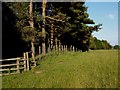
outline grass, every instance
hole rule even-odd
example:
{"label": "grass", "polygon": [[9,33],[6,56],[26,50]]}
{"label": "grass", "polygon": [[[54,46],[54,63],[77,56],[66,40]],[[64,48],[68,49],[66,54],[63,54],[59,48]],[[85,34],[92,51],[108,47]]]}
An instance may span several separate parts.
{"label": "grass", "polygon": [[53,53],[49,54],[42,59],[37,67],[28,72],[24,72],[20,74],[5,76],[2,77],[2,87],[5,88],[114,88],[118,87],[118,51],[116,50],[95,50],[97,51],[83,52],[85,53],[79,52],[71,52],[65,53],[67,52],[57,54]]}

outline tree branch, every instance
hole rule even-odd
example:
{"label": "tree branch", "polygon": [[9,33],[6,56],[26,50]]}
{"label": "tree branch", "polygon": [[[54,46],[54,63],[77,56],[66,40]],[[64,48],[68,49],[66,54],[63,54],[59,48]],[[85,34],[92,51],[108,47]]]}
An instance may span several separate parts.
{"label": "tree branch", "polygon": [[47,18],[51,20],[59,22],[64,22],[62,23],[66,22],[59,19],[57,19],[47,16],[44,17]]}

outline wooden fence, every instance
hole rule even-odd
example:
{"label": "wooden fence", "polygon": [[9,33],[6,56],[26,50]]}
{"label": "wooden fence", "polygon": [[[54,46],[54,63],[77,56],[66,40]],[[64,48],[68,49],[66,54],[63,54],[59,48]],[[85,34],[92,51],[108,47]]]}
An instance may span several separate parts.
{"label": "wooden fence", "polygon": [[[23,71],[29,71],[30,69],[31,68],[32,68],[36,66],[36,62],[38,61],[36,61],[31,60],[30,62],[29,57],[29,55],[28,54],[32,52],[25,52],[24,54],[23,52],[23,57],[21,57],[6,59],[0,60],[1,65],[0,66],[0,76],[14,74],[21,73]],[[60,46],[56,48],[55,46],[53,50],[58,51],[64,51],[62,52],[69,51],[76,51],[76,48],[73,46],[68,47],[67,45],[60,45]],[[39,56],[38,54],[39,61],[41,58],[42,51],[41,53],[40,51],[41,47],[39,45]],[[50,51],[52,51],[51,49]]]}
{"label": "wooden fence", "polygon": [[0,66],[0,76],[5,75],[7,75],[19,73],[23,71],[29,71],[30,67],[29,58],[28,56],[28,52],[27,52],[23,54],[23,57],[14,58],[8,59],[6,59],[0,60],[0,63],[2,63]]}

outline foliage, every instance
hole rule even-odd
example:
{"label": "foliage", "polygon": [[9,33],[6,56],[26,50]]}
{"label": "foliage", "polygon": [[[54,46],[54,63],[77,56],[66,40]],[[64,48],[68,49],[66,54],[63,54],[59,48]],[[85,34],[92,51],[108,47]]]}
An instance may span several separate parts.
{"label": "foliage", "polygon": [[120,46],[119,45],[115,45],[114,47],[113,45],[113,49],[120,49]]}
{"label": "foliage", "polygon": [[11,3],[13,2],[9,3],[7,3],[9,2],[5,3],[13,12],[15,14],[17,18],[16,19],[16,24],[14,25],[19,33],[21,34],[21,38],[26,42],[28,42],[26,43],[30,42],[33,36],[33,35],[38,36],[34,38],[37,38],[39,36],[40,39],[41,35],[40,33],[41,31],[40,28],[41,30],[41,25],[40,25],[42,22],[42,17],[39,10],[38,4],[40,5],[40,3],[34,3],[33,4],[33,10],[34,24],[34,33],[33,31],[30,27],[29,22],[30,17],[29,14],[29,3],[27,2],[19,2]]}
{"label": "foliage", "polygon": [[95,37],[92,37],[91,35],[90,42],[90,49],[94,50],[97,49],[111,49],[113,47],[105,40],[100,40]]}
{"label": "foliage", "polygon": [[[53,31],[53,39],[58,38],[56,39],[60,40],[63,45],[65,44],[69,46],[67,47],[70,47],[70,45],[74,46],[80,50],[84,51],[89,50],[90,44],[90,38],[93,31],[98,31],[102,28],[99,27],[103,25],[101,24],[93,26],[87,25],[90,24],[95,24],[95,23],[91,18],[90,20],[89,15],[87,12],[87,8],[84,4],[86,3],[84,2],[49,2],[46,4],[46,8],[45,13],[46,11],[46,16],[48,16],[51,18],[55,19],[56,20],[51,20],[47,18],[46,19],[45,26],[43,23],[42,8],[42,2],[34,2],[32,3],[33,7],[33,14],[34,26],[34,30],[31,30],[29,20],[30,22],[29,4],[31,3],[27,2],[4,2],[4,3],[11,11],[15,16],[15,18],[14,23],[11,19],[11,21],[8,21],[8,23],[12,24],[14,28],[20,36],[20,37],[17,38],[21,38],[29,47],[30,49],[30,43],[33,36],[35,39],[34,43],[36,47],[37,46],[43,46],[40,44],[45,41],[47,49],[48,49],[50,38],[51,40],[51,28]],[[46,36],[45,40],[43,40],[42,35],[42,28],[45,28],[46,33],[45,31]],[[5,10],[3,11],[7,13],[6,14],[12,14],[6,11],[8,10]],[[96,48],[102,48],[98,44]],[[4,17],[5,22],[7,22],[6,17]],[[96,43],[100,44],[97,40]],[[53,29],[51,26],[53,23]],[[10,25],[5,25],[8,26]],[[106,47],[105,45],[104,47]]]}
{"label": "foliage", "polygon": [[89,26],[86,24],[94,24],[94,21],[90,19],[88,14],[87,11],[87,7],[84,6],[84,2],[67,2],[63,3],[52,3],[52,9],[53,7],[52,11],[53,11],[51,15],[52,17],[61,19],[62,20],[66,22],[64,23],[63,24],[63,28],[59,29],[64,33],[56,33],[61,35],[59,35],[60,37],[60,41],[61,39],[62,44],[71,45],[72,45],[78,48],[80,50],[85,51],[87,51],[83,49],[86,48],[84,47],[89,48],[89,42],[91,34],[93,31],[97,31],[102,28],[99,28],[102,24],[97,25],[93,26]]}

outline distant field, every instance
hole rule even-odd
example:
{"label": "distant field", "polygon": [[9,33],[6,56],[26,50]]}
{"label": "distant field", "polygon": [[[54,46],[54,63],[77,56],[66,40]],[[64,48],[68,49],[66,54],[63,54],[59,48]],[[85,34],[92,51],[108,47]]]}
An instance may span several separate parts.
{"label": "distant field", "polygon": [[68,52],[57,54],[52,53],[45,57],[43,58],[45,59],[41,60],[39,65],[35,68],[28,72],[24,72],[20,74],[13,75],[7,76],[3,76],[2,78],[2,82],[3,88],[45,88],[114,88],[118,87],[118,51],[116,50],[95,50],[97,51],[81,52]]}

